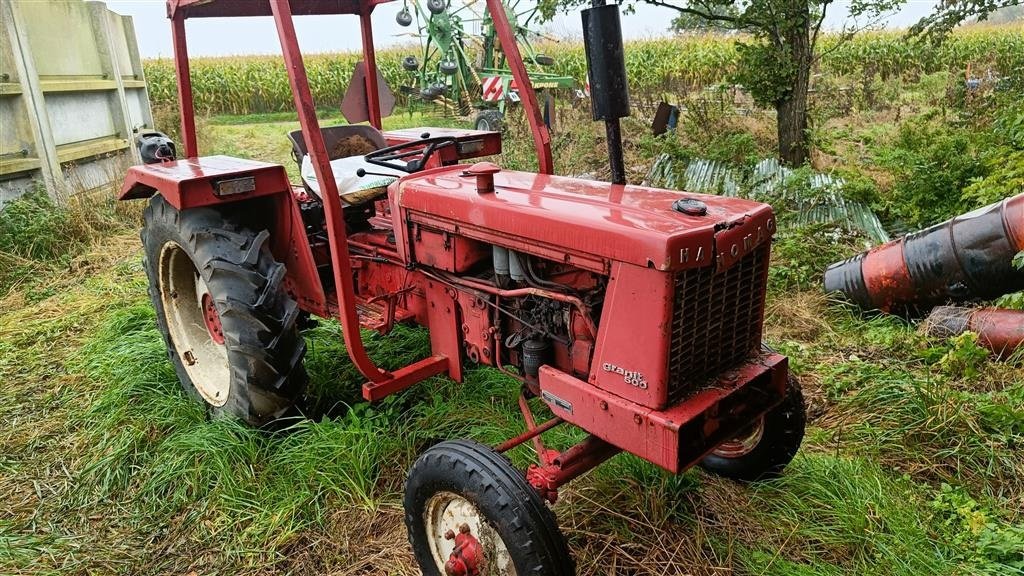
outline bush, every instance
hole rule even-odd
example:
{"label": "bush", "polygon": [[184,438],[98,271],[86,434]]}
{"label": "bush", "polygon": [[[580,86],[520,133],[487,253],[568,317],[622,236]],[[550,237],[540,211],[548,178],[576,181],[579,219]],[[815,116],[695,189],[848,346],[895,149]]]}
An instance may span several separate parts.
{"label": "bush", "polygon": [[937,123],[926,116],[907,121],[901,125],[892,148],[883,149],[875,156],[878,163],[893,173],[895,182],[890,196],[885,203],[885,209],[891,217],[914,227],[921,227],[939,222],[969,209],[972,205],[963,199],[963,190],[975,180],[986,176],[987,170],[980,158],[976,143],[979,137],[965,129]]}
{"label": "bush", "polygon": [[1024,104],[1017,101],[999,109],[992,123],[992,132],[989,138],[990,142],[982,154],[982,161],[988,173],[974,180],[963,192],[964,199],[976,205],[987,205],[1020,193],[1024,190]]}
{"label": "bush", "polygon": [[1018,574],[1024,571],[1024,526],[1010,524],[1003,519],[997,511],[980,503],[962,488],[943,483],[931,503],[933,521],[947,537],[953,549],[959,551],[959,560],[965,561],[981,574]]}
{"label": "bush", "polygon": [[820,286],[822,274],[829,264],[841,260],[857,250],[856,242],[863,239],[835,224],[811,224],[804,226],[788,226],[780,229],[774,240],[772,250],[772,264],[769,270],[769,289],[776,293],[780,293],[793,290],[809,290],[816,289]]}

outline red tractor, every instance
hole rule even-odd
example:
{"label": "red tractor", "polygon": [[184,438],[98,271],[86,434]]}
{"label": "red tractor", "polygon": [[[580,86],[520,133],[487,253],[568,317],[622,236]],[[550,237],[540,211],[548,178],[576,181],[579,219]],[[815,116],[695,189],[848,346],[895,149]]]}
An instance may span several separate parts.
{"label": "red tractor", "polygon": [[[466,365],[490,365],[521,381],[524,433],[494,447],[465,440],[444,441],[427,449],[409,470],[404,499],[409,541],[425,575],[574,574],[574,564],[550,508],[561,486],[624,450],[677,474],[697,464],[714,473],[746,481],[779,474],[794,456],[804,435],[805,409],[800,389],[788,376],[787,359],[761,345],[770,245],[776,223],[771,207],[752,201],[625,185],[618,120],[629,113],[618,8],[599,4],[582,12],[595,117],[606,122],[613,179],[611,184],[552,175],[550,139],[501,0],[486,1],[521,94],[538,157],[539,173],[518,172],[467,159],[500,155],[502,142],[498,132],[428,128],[383,132],[371,26],[373,7],[389,0],[169,0],[180,101],[184,157],[175,161],[173,143],[151,138],[143,142],[147,163],[129,170],[120,198],[148,200],[142,236],[151,297],[172,363],[186,391],[216,416],[237,417],[259,427],[291,411],[305,393],[303,321],[310,315],[339,319],[350,359],[366,379],[361,394],[371,403],[440,373],[461,382]],[[291,184],[281,164],[198,154],[185,29],[187,17],[274,16],[302,129],[291,137],[305,182]],[[370,125],[319,126],[296,36],[292,15],[358,14],[364,51],[363,106]],[[432,355],[393,372],[377,367],[364,350],[361,330],[387,332],[402,321],[428,329]],[[561,452],[544,447],[542,433],[564,423],[586,431],[587,439]],[[539,461],[524,471],[515,469],[502,452],[532,440]],[[535,397],[554,415],[537,424],[528,402]]]}

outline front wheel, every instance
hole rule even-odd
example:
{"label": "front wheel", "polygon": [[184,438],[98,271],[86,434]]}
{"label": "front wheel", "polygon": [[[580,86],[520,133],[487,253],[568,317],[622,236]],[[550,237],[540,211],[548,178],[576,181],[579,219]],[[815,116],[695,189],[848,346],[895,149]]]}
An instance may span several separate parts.
{"label": "front wheel", "polygon": [[284,290],[285,267],[276,261],[268,248],[269,232],[251,230],[230,214],[209,207],[178,211],[160,196],[153,197],[145,212],[142,236],[150,296],[156,312],[157,325],[165,340],[169,357],[186,392],[204,405],[212,416],[234,416],[259,427],[285,414],[304,393],[307,377],[302,365],[306,344],[297,329],[299,310],[296,303]]}
{"label": "front wheel", "polygon": [[491,109],[487,109],[479,112],[474,122],[474,128],[481,131],[502,132],[502,114],[499,110]]}
{"label": "front wheel", "polygon": [[791,376],[788,380],[785,396],[781,402],[735,437],[724,442],[701,461],[700,466],[709,472],[731,479],[747,482],[769,479],[779,476],[798,451],[804,435],[806,420],[806,407],[798,380]]}
{"label": "front wheel", "polygon": [[503,576],[529,575],[570,576],[574,575],[574,565],[553,514],[536,491],[506,458],[490,448],[474,442],[460,440],[440,443],[425,451],[411,468],[406,484],[404,501],[405,519],[412,549],[424,576],[440,576],[445,574]]}

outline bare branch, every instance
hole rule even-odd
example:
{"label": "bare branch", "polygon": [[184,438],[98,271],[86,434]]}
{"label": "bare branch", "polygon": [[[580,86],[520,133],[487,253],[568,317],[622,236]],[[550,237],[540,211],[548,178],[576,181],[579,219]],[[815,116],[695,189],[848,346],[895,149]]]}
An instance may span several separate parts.
{"label": "bare branch", "polygon": [[688,14],[711,21],[725,22],[736,29],[748,29],[756,27],[764,27],[763,23],[759,21],[755,21],[745,17],[714,14],[709,11],[707,12],[686,6],[681,6],[659,0],[641,0],[647,4],[669,8],[682,13]]}
{"label": "bare branch", "polygon": [[833,0],[823,0],[820,6],[821,12],[813,28],[813,31],[811,39],[811,47],[813,52],[816,45],[823,22],[826,16],[828,6],[832,3]]}

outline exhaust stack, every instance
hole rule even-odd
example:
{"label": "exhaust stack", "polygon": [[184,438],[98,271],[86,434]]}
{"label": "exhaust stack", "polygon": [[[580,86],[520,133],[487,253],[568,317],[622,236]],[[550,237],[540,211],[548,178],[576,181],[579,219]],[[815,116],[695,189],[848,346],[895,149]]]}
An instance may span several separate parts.
{"label": "exhaust stack", "polygon": [[613,184],[626,184],[619,118],[630,116],[629,97],[619,10],[618,5],[605,5],[605,0],[593,0],[592,7],[582,11],[582,27],[591,93],[592,116],[595,121],[601,120],[605,121],[609,160]]}

